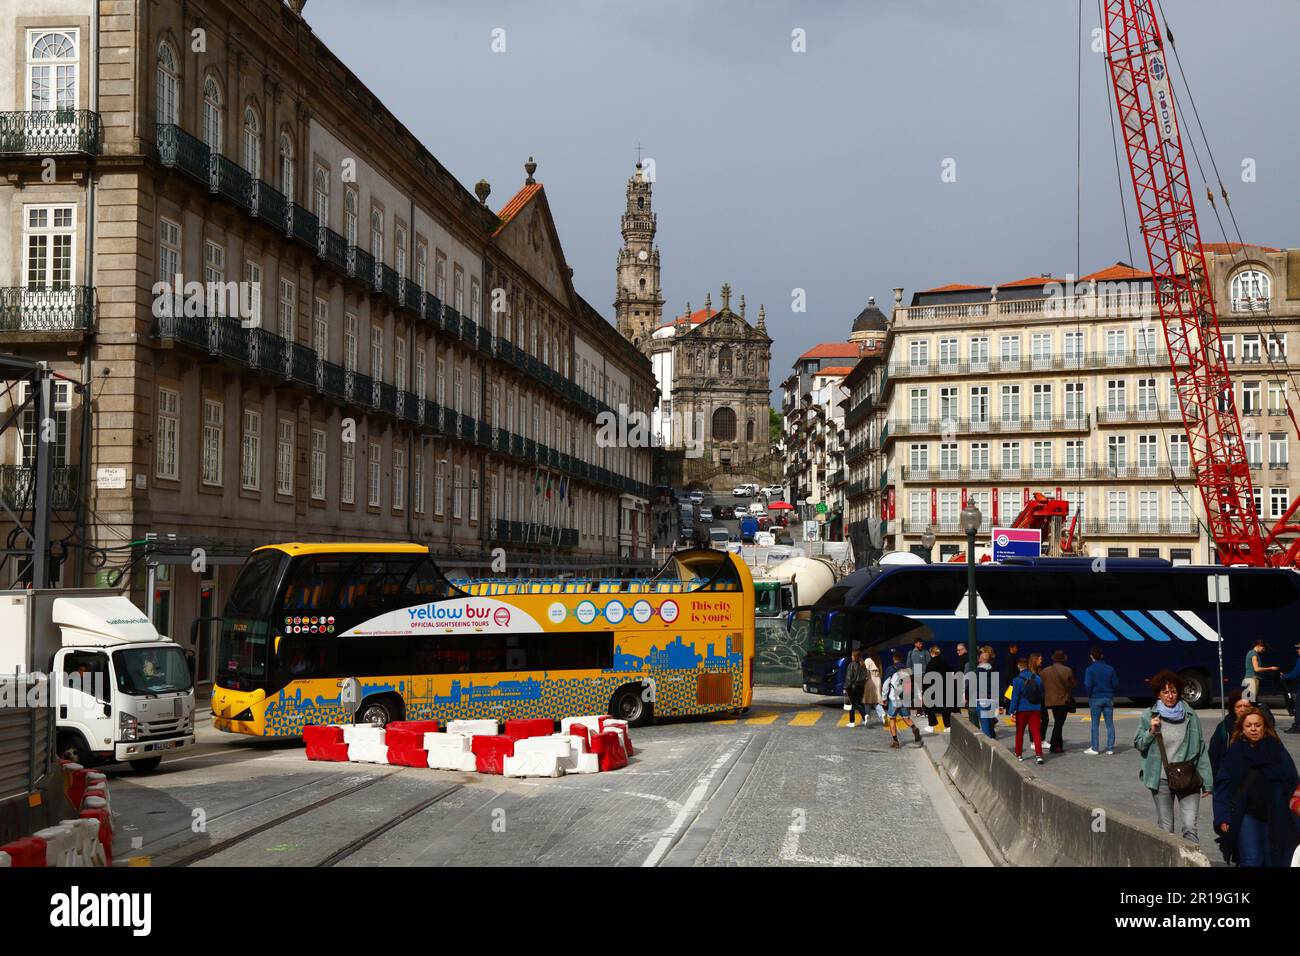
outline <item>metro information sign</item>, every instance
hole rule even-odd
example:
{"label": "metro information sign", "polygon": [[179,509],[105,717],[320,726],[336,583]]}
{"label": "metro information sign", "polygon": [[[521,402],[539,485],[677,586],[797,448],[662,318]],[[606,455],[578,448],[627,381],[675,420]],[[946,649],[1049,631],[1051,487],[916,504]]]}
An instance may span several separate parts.
{"label": "metro information sign", "polygon": [[1040,557],[1042,552],[1041,529],[993,528],[992,533],[992,559],[996,562],[1012,557]]}

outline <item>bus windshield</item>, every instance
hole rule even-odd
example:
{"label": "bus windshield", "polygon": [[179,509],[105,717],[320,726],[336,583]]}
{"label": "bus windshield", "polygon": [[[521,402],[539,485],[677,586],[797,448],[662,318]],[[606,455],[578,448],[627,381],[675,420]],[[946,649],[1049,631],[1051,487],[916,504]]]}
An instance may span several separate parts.
{"label": "bus windshield", "polygon": [[227,602],[222,622],[218,651],[217,683],[221,686],[248,691],[266,680],[268,666],[268,638],[271,611],[287,555],[277,549],[254,553],[244,566]]}

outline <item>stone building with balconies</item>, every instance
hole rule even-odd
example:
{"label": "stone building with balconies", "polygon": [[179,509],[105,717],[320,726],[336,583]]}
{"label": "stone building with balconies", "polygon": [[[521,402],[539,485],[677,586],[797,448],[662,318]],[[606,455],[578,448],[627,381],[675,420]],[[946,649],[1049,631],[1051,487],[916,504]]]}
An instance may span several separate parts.
{"label": "stone building with balconies", "polygon": [[[0,49],[0,217],[11,238],[0,255],[0,350],[48,362],[61,377],[54,395],[55,533],[66,555],[55,580],[123,586],[164,633],[184,636],[192,619],[220,612],[242,558],[253,545],[286,540],[410,540],[426,543],[450,566],[485,569],[494,548],[504,548],[510,569],[641,566],[648,558],[650,449],[602,439],[600,414],[623,407],[648,416],[655,392],[651,365],[577,294],[532,160],[524,187],[497,213],[488,208],[489,184],[468,191],[315,36],[296,6],[270,0],[204,0],[183,4],[110,0],[49,0],[10,19],[16,34]],[[36,423],[27,414],[0,449],[6,505],[23,505]],[[199,647],[199,680],[212,676],[212,646]]]}
{"label": "stone building with balconies", "polygon": [[[889,497],[884,504],[887,548],[916,549],[927,526],[934,528],[941,560],[964,549],[958,514],[969,499],[981,509],[987,527],[1010,524],[1034,491],[1067,499],[1072,506],[1068,522],[1092,555],[1164,557],[1175,561],[1208,562],[1215,552],[1208,537],[1166,345],[1148,274],[1121,262],[1077,281],[1040,276],[994,285],[950,285],[915,293],[909,305],[895,307],[884,390],[887,420],[880,439]],[[1232,373],[1258,510],[1265,525],[1284,514],[1297,489],[1286,409],[1296,396],[1287,345],[1300,333],[1300,257],[1269,248],[1208,246],[1207,256],[1228,367]]]}

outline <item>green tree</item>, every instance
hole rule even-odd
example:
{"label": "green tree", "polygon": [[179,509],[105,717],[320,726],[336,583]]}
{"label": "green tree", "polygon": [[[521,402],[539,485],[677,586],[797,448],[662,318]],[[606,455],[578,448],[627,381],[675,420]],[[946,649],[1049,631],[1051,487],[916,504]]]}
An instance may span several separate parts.
{"label": "green tree", "polygon": [[774,445],[780,442],[783,434],[783,419],[780,413],[773,408],[769,407],[769,424],[770,442]]}

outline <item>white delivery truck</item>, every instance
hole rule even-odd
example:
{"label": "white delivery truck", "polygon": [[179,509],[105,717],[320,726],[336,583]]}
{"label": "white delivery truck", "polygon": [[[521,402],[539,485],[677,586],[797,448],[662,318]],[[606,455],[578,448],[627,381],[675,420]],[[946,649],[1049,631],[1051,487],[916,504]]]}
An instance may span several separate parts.
{"label": "white delivery truck", "polygon": [[51,705],[56,708],[57,750],[60,756],[83,765],[120,761],[143,773],[157,768],[163,754],[194,747],[194,688],[189,658],[178,644],[159,635],[144,613],[122,595],[103,589],[43,589],[39,590],[0,590],[0,673],[39,672],[50,675]]}

